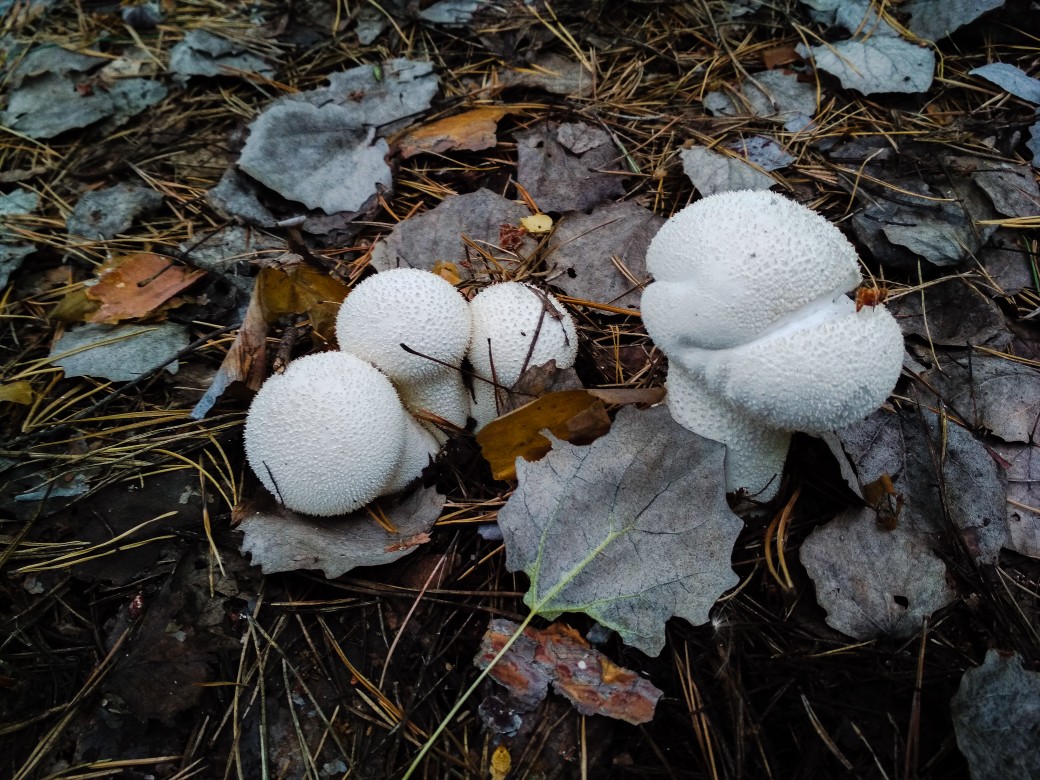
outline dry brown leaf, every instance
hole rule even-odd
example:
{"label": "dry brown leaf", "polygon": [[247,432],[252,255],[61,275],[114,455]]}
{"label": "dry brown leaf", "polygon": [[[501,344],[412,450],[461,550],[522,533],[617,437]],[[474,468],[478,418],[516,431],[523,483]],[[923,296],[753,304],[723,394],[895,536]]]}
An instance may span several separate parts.
{"label": "dry brown leaf", "polygon": [[515,458],[519,456],[529,461],[536,461],[550,451],[552,444],[540,431],[547,429],[557,438],[575,444],[588,444],[610,430],[610,420],[602,401],[585,390],[566,390],[548,394],[495,419],[480,430],[476,437],[485,458],[490,465],[496,480],[516,480]]}
{"label": "dry brown leaf", "polygon": [[406,134],[397,144],[402,158],[407,158],[423,152],[432,152],[439,153],[454,149],[477,151],[493,147],[497,142],[496,130],[498,121],[509,112],[507,108],[492,106],[478,108],[456,115],[447,117],[419,127]]}
{"label": "dry brown leaf", "polygon": [[152,253],[138,253],[117,258],[100,267],[98,283],[85,289],[86,299],[100,303],[96,311],[86,316],[86,321],[104,324],[115,324],[126,320],[144,317],[154,313],[176,295],[205,275],[205,271],[190,268],[177,264],[171,259]]}
{"label": "dry brown leaf", "polygon": [[266,322],[272,325],[282,317],[293,314],[308,314],[314,331],[326,343],[334,337],[336,316],[340,305],[348,293],[348,285],[329,275],[327,271],[299,262],[292,262],[287,264],[273,265],[262,268],[258,276],[254,296],[259,295]]}
{"label": "dry brown leaf", "polygon": [[[575,629],[560,623],[554,623],[544,630],[529,627],[489,672],[490,676],[506,687],[517,700],[533,707],[547,695],[549,685],[569,700],[579,712],[585,715],[603,715],[637,725],[652,720],[657,702],[662,692],[635,672],[620,667],[590,645]],[[483,670],[518,629],[518,625],[505,619],[495,619],[485,634],[475,664]]]}

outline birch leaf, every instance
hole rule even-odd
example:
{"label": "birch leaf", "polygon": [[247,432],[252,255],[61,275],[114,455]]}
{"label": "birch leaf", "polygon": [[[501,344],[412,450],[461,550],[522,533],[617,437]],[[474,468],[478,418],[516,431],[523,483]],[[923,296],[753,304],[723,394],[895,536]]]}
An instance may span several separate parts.
{"label": "birch leaf", "polygon": [[524,570],[531,582],[524,601],[536,613],[550,620],[565,612],[584,612],[616,632],[627,643],[653,656],[665,646],[664,624],[673,614],[697,625],[707,621],[712,604],[739,580],[730,567],[731,552],[743,522],[726,505],[723,471],[724,446],[695,435],[675,423],[664,406],[645,411],[626,409],[619,412],[611,432],[585,448],[554,440],[552,451],[540,462],[517,461],[519,485],[499,514],[510,571]]}

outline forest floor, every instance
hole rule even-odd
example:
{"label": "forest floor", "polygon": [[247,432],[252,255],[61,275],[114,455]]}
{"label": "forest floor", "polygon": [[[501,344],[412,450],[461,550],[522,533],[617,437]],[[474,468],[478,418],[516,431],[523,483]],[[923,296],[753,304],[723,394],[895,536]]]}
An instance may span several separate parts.
{"label": "forest floor", "polygon": [[[699,0],[698,2],[222,2],[119,3],[0,0],[0,775],[15,778],[402,777],[426,745],[414,777],[965,778],[1014,776],[1005,756],[1035,751],[1040,671],[1040,27],[1031,3],[984,4],[990,11],[947,36],[924,23],[944,16],[925,0],[899,4]],[[554,291],[578,320],[579,350],[574,376],[582,388],[627,392],[640,410],[661,396],[668,364],[641,327],[638,290],[645,281],[644,247],[665,217],[707,193],[734,188],[773,188],[815,209],[843,230],[864,259],[862,303],[888,303],[907,339],[907,358],[894,396],[868,421],[824,438],[795,436],[779,495],[771,503],[734,502],[743,525],[731,554],[738,582],[699,626],[674,617],[660,631],[665,647],[656,656],[626,643],[578,611],[553,624],[551,635],[581,657],[602,659],[581,713],[556,689],[534,700],[487,678],[453,711],[481,673],[473,660],[527,617],[528,577],[506,567],[506,546],[492,528],[517,480],[494,478],[472,433],[457,429],[421,490],[354,519],[358,551],[340,554],[336,526],[282,515],[247,467],[241,431],[253,392],[284,361],[330,346],[336,306],[359,280],[395,264],[425,266],[456,282],[467,296],[494,280],[523,279]],[[1026,681],[982,693],[1018,710],[979,713],[955,698],[989,650]],[[346,141],[266,110],[339,105],[357,123]],[[646,719],[644,693],[610,687],[630,672],[661,692]],[[621,395],[582,396],[614,418]],[[827,548],[823,529],[850,523],[852,533]],[[577,675],[586,661],[556,659],[555,675]],[[990,742],[991,767],[970,746]],[[523,217],[546,214],[547,232]],[[517,660],[517,675],[541,672]]]}

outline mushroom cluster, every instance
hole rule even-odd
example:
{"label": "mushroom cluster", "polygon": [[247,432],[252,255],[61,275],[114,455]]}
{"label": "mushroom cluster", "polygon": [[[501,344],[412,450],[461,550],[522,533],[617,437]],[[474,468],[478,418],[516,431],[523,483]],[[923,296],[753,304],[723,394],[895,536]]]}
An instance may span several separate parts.
{"label": "mushroom cluster", "polygon": [[[436,417],[462,428],[473,415],[481,426],[496,416],[495,386],[510,388],[525,369],[554,359],[561,368],[574,364],[578,335],[571,317],[553,296],[526,284],[507,282],[488,286],[469,303],[454,286],[440,276],[418,269],[393,269],[367,278],[348,295],[338,314],[336,332],[341,351],[316,354],[293,361],[283,374],[271,376],[260,389],[250,408],[245,427],[245,449],[250,466],[262,482],[288,509],[325,517],[352,512],[380,496],[398,492],[418,477],[445,439],[439,429],[414,417]],[[462,363],[467,356],[473,366],[475,402],[463,378]]]}
{"label": "mushroom cluster", "polygon": [[668,403],[673,418],[688,429],[727,445],[726,474],[728,491],[744,490],[766,501],[775,495],[793,431],[821,432],[852,423],[880,406],[896,384],[902,366],[903,342],[897,322],[883,306],[859,307],[846,295],[862,282],[856,251],[837,228],[811,209],[769,191],[736,191],[708,196],[683,209],[666,222],[647,248],[647,267],[656,280],[644,290],[641,308],[646,330],[669,360]]}

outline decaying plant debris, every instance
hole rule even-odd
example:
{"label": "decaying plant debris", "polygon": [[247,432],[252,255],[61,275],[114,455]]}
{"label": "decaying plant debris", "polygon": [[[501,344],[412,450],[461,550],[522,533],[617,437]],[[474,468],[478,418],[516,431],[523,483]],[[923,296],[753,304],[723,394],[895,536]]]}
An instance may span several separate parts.
{"label": "decaying plant debris", "polygon": [[[603,434],[605,412],[655,397],[667,369],[637,318],[646,246],[662,220],[699,195],[739,186],[783,191],[838,223],[866,261],[859,306],[888,302],[908,341],[902,381],[885,409],[831,436],[796,437],[778,499],[766,512],[747,512],[731,561],[738,584],[715,605],[705,626],[669,621],[660,656],[643,655],[574,611],[529,636],[567,638],[566,660],[508,666],[569,686],[587,640],[605,677],[651,680],[634,714],[598,676],[574,689],[586,716],[553,694],[523,702],[489,679],[448,722],[418,771],[429,777],[631,777],[961,777],[1010,771],[986,734],[1010,717],[1019,733],[1035,733],[1035,703],[979,710],[968,697],[1009,686],[1034,699],[1040,652],[1040,426],[1037,419],[1040,354],[1038,51],[1026,1],[955,4],[783,3],[719,0],[698,3],[434,2],[253,2],[72,3],[0,0],[0,278],[3,288],[0,604],[0,775],[16,777],[399,777],[474,680],[485,631],[525,620],[528,577],[510,571],[493,523],[517,483],[495,480],[473,435],[454,432],[423,493],[372,505],[349,529],[281,513],[244,466],[240,431],[252,391],[291,358],[332,346],[337,303],[371,271],[407,265],[437,272],[470,293],[507,278],[551,287],[580,324],[576,376],[525,376],[534,395],[586,387],[638,395],[589,397],[598,417],[572,429]],[[360,540],[357,555],[323,555],[320,546],[345,535]],[[281,549],[267,528],[305,528],[306,542]],[[584,458],[579,441],[552,454],[560,463]],[[523,470],[524,490],[552,463]]]}

